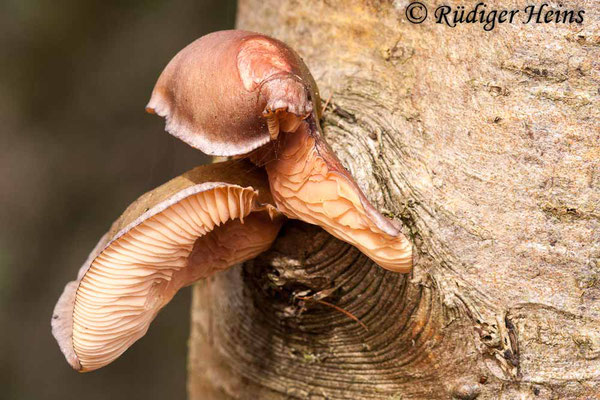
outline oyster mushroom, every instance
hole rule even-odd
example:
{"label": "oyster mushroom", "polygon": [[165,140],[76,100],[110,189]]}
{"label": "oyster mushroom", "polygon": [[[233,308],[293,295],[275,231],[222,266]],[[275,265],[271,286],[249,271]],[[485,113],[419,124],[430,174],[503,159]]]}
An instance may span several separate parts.
{"label": "oyster mushroom", "polygon": [[153,91],[147,110],[166,118],[166,130],[207,154],[223,156],[244,156],[266,168],[272,193],[278,209],[286,216],[321,226],[334,236],[355,246],[383,268],[398,272],[409,272],[412,265],[412,246],[401,232],[399,223],[386,218],[373,207],[350,174],[343,166],[322,137],[319,124],[320,112],[320,101],[316,85],[308,69],[297,54],[285,44],[267,36],[250,32],[233,30],[211,33],[192,43],[175,56],[162,73]]}
{"label": "oyster mushroom", "polygon": [[70,365],[80,372],[92,371],[113,361],[143,335],[161,308],[165,306],[179,289],[223,269],[252,258],[270,247],[277,234],[283,219],[273,206],[263,171],[243,159],[196,168],[145,194],[131,204],[101,240],[80,269],[77,280],[68,283],[55,308],[52,319],[52,332]]}

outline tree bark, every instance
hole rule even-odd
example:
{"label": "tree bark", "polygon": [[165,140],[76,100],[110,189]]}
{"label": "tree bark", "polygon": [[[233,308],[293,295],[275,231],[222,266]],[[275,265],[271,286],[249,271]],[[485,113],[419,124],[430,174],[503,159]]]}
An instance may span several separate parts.
{"label": "tree bark", "polygon": [[[253,261],[227,271],[194,287],[189,364],[189,394],[193,400],[214,399],[594,399],[600,396],[600,2],[564,0],[562,9],[585,9],[583,24],[523,24],[524,17],[486,32],[479,23],[450,27],[434,23],[433,11],[442,1],[428,2],[429,18],[421,25],[408,24],[404,14],[409,1],[311,1],[241,0],[238,9],[238,28],[263,32],[285,41],[301,54],[315,77],[324,99],[331,98],[322,121],[326,138],[374,204],[387,215],[402,222],[416,250],[414,273],[405,276],[382,270],[350,246],[335,239],[318,228],[295,221],[287,222],[273,248]],[[487,1],[487,9],[523,9],[530,3]],[[362,326],[340,308],[360,319]]]}

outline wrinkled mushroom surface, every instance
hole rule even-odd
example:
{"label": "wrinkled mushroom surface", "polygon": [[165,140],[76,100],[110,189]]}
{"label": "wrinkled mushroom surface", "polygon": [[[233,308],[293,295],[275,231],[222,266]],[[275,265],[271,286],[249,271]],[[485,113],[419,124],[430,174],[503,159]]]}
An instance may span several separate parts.
{"label": "wrinkled mushroom surface", "polygon": [[101,240],[79,272],[77,280],[68,284],[55,308],[52,321],[53,333],[68,361],[75,369],[84,372],[102,367],[115,359],[144,334],[160,309],[167,304],[180,288],[232,265],[252,258],[268,248],[276,236],[282,222],[276,210],[269,205],[271,201],[264,174],[249,162],[241,160],[200,167],[170,181],[136,200],[113,225],[110,230]]}
{"label": "wrinkled mushroom surface", "polygon": [[347,170],[343,166],[321,136],[311,133],[317,129],[316,125],[310,121],[302,123],[295,132],[282,135],[276,149],[269,149],[253,155],[252,159],[259,164],[264,164],[268,174],[272,194],[278,209],[286,216],[320,226],[335,237],[353,245],[383,268],[397,272],[409,273],[412,265],[412,248],[410,243],[400,231],[400,225],[380,214],[370,203]]}
{"label": "wrinkled mushroom surface", "polygon": [[181,50],[169,63],[158,79],[145,110],[166,118],[166,131],[209,155],[230,156],[246,154],[278,137],[279,131],[293,131],[302,119],[314,112],[320,113],[320,104],[314,81],[300,57],[290,48],[278,40],[256,33],[238,30],[226,30],[212,33],[202,37]]}

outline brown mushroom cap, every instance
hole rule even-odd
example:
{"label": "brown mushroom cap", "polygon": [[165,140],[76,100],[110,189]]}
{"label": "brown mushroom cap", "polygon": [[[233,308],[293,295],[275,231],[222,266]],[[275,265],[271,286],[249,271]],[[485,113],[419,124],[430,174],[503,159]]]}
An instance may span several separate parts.
{"label": "brown mushroom cap", "polygon": [[[332,151],[319,135],[312,133],[317,129],[314,121],[303,121],[300,127],[294,133],[282,135],[277,144],[277,150],[265,149],[262,154],[254,154],[253,159],[261,158],[269,161],[265,165],[269,178],[271,192],[279,211],[288,217],[318,225],[334,236],[353,245],[383,268],[402,273],[410,272],[412,265],[412,246],[399,229],[399,224],[384,217],[372,206],[353,179],[349,172],[345,169]],[[271,152],[277,155],[265,155],[264,152]]]}
{"label": "brown mushroom cap", "polygon": [[131,205],[104,236],[81,268],[76,281],[68,283],[55,308],[52,320],[52,331],[67,360],[74,369],[84,372],[102,367],[115,359],[144,334],[160,309],[167,304],[179,289],[213,273],[254,257],[268,248],[276,236],[282,222],[276,210],[268,204],[271,200],[264,173],[246,161],[238,160],[196,168],[143,195]]}
{"label": "brown mushroom cap", "polygon": [[314,112],[320,115],[320,103],[315,82],[300,57],[290,48],[278,40],[256,33],[238,30],[229,30],[211,33],[193,42],[178,53],[169,63],[157,81],[146,110],[166,118],[166,130],[187,143],[209,155],[229,156],[246,154],[276,138],[279,131],[294,131],[302,119]]}

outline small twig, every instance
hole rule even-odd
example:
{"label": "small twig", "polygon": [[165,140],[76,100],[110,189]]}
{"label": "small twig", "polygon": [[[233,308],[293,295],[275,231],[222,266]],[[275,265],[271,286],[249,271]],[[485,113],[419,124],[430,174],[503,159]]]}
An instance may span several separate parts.
{"label": "small twig", "polygon": [[325,103],[324,107],[323,108],[322,113],[324,114],[332,98],[333,94],[333,91],[329,96]]}
{"label": "small twig", "polygon": [[332,308],[340,312],[355,321],[365,329],[365,331],[368,331],[368,327],[354,315],[340,307],[322,300],[315,299],[307,296],[299,296],[295,298],[306,301],[313,301]]}

